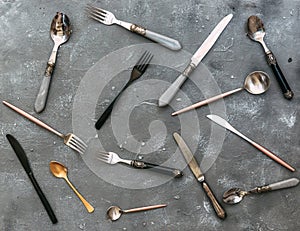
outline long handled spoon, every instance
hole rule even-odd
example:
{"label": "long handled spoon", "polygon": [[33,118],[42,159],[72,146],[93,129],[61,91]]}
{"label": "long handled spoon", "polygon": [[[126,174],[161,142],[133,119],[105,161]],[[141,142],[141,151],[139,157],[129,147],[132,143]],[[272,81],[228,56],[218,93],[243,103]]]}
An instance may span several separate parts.
{"label": "long handled spoon", "polygon": [[84,198],[76,189],[69,180],[67,176],[67,169],[64,165],[60,163],[55,161],[51,161],[50,164],[50,169],[53,175],[58,178],[62,178],[65,179],[65,180],[71,188],[79,198],[82,202],[86,208],[89,213],[92,213],[94,210],[93,206],[88,203]]}
{"label": "long handled spoon", "polygon": [[51,37],[54,42],[54,46],[52,52],[48,61],[46,70],[36,99],[34,107],[35,111],[38,113],[42,112],[45,108],[51,81],[53,71],[55,66],[58,48],[64,43],[67,42],[71,34],[71,28],[69,18],[63,13],[57,12],[55,16],[52,21],[50,31]]}
{"label": "long handled spoon", "polygon": [[240,91],[245,90],[252,94],[261,94],[267,91],[270,85],[270,79],[268,75],[264,72],[260,71],[254,71],[247,76],[244,82],[244,86],[231,91],[229,91],[202,101],[182,109],[171,114],[174,116],[188,111],[205,105],[213,102],[220,99]]}
{"label": "long handled spoon", "polygon": [[264,41],[265,31],[264,26],[262,20],[258,17],[253,15],[248,18],[248,34],[249,38],[261,44],[266,54],[268,63],[271,67],[279,84],[282,91],[286,99],[292,99],[294,94],[293,93],[279,66],[275,57],[273,53],[269,49],[266,45]]}
{"label": "long handled spoon", "polygon": [[294,168],[270,151],[262,146],[258,144],[244,135],[238,131],[224,119],[219,116],[215,115],[207,115],[207,119],[208,118],[221,126],[229,130],[242,138],[248,142],[262,152],[275,161],[288,169],[293,172],[295,171],[295,168]]}
{"label": "long handled spoon", "polygon": [[244,196],[252,194],[257,194],[276,190],[288,188],[293,187],[298,185],[299,181],[300,180],[296,178],[292,178],[290,179],[289,179],[271,184],[264,186],[255,187],[255,188],[248,191],[245,191],[239,188],[234,188],[230,189],[223,194],[223,201],[228,204],[236,204],[240,202],[244,197]]}
{"label": "long handled spoon", "polygon": [[167,204],[158,204],[160,205],[155,205],[143,207],[130,209],[124,210],[117,206],[112,206],[108,208],[107,212],[107,216],[110,220],[114,221],[118,220],[121,216],[122,214],[127,213],[137,212],[149,210],[154,209],[162,208],[167,206]]}

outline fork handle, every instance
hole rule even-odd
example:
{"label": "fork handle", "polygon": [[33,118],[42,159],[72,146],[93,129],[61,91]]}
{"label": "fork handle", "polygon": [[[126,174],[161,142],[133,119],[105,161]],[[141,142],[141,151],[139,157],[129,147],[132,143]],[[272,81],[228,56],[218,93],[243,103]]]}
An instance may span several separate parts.
{"label": "fork handle", "polygon": [[132,24],[130,27],[130,31],[143,36],[166,47],[172,50],[180,50],[182,47],[179,41],[161,34],[154,32],[135,24]]}
{"label": "fork handle", "polygon": [[143,169],[147,169],[162,173],[164,174],[171,175],[176,178],[183,176],[183,172],[177,169],[171,168],[170,167],[162,166],[145,162],[142,161],[138,161],[134,160],[133,162],[132,160],[131,166],[135,167],[133,168]]}

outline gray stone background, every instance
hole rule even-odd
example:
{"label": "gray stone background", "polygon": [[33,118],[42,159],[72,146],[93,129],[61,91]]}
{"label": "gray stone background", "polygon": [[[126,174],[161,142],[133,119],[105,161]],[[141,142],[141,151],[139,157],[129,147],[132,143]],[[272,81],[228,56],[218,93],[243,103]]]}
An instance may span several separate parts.
{"label": "gray stone background", "polygon": [[[184,175],[181,179],[166,179],[164,183],[154,187],[147,187],[147,182],[151,182],[151,172],[145,175],[137,170],[132,170],[131,179],[146,185],[143,190],[120,187],[100,177],[86,160],[63,144],[59,138],[25,119],[1,104],[0,109],[1,148],[0,163],[0,230],[195,230],[299,230],[299,187],[248,197],[238,205],[233,206],[222,203],[229,216],[223,222],[216,217],[205,195],[188,168],[183,167]],[[222,92],[242,86],[245,77],[254,70],[261,70],[269,73],[272,81],[270,89],[264,95],[256,96],[243,92],[230,97],[221,102],[225,107],[228,120],[239,130],[274,152],[298,169],[300,148],[298,111],[299,107],[299,41],[300,2],[295,0],[238,1],[234,0],[206,0],[124,1],[104,1],[89,2],[115,13],[119,18],[140,24],[154,31],[179,39],[185,52],[194,53],[218,22],[227,14],[233,13],[234,17],[213,48],[202,61]],[[75,0],[64,1],[36,1],[0,0],[0,69],[0,99],[9,101],[63,132],[79,131],[74,116],[74,98],[83,78],[94,65],[102,65],[98,61],[123,48],[150,42],[117,26],[104,26],[88,18],[83,10],[88,2]],[[232,187],[241,187],[247,189],[292,177],[299,177],[299,172],[292,173],[277,164],[238,137],[219,128],[226,136],[218,157],[206,172],[207,180],[220,201],[223,192]],[[145,161],[160,163],[171,157],[177,148],[171,134],[183,126],[177,117],[171,117],[172,108],[156,109],[155,101],[141,105],[130,116],[129,126],[134,137],[141,143],[150,139],[148,127],[152,120],[161,120],[167,127],[167,136],[161,141],[160,150],[152,155],[141,155]],[[60,48],[46,110],[37,116],[34,112],[33,105],[49,55],[53,45],[49,35],[50,22],[57,11],[67,13],[73,26],[73,32],[69,41]],[[255,13],[263,19],[267,32],[265,40],[276,56],[295,94],[293,101],[284,100],[273,74],[267,65],[261,46],[246,37],[245,26],[248,17]],[[36,177],[54,210],[59,221],[57,225],[52,225],[34,189],[5,137],[7,133],[14,135],[22,145],[27,154]],[[161,79],[171,83],[188,62],[187,53],[173,52],[154,44],[154,52],[184,61],[175,69],[152,64],[142,78],[146,79]],[[205,107],[193,112],[199,120],[201,133],[193,136],[186,142],[196,144],[195,158],[200,162],[204,154],[209,155],[207,148],[211,132],[211,122],[204,117],[210,113],[210,107]],[[102,92],[95,107],[95,116],[88,126],[93,126],[96,117],[100,115],[130,74],[130,65],[134,64],[140,54],[129,62],[128,69],[115,76]],[[54,178],[49,171],[50,160],[60,161],[68,167],[70,180],[83,195],[95,208],[94,213],[88,214],[82,204],[63,180]],[[115,203],[123,208],[129,208],[167,202],[168,208],[157,210],[125,215],[118,221],[113,223],[105,218],[106,208]],[[96,135],[106,150],[111,150],[128,157],[138,157],[114,140],[110,119]],[[203,99],[203,93],[190,80],[181,88],[193,103]],[[113,114],[116,120],[121,109],[131,105],[125,100],[131,90],[135,90],[134,84],[119,101]],[[188,105],[178,97],[175,102],[178,109]],[[111,63],[110,67],[102,67],[106,70],[118,68],[119,63]],[[102,164],[103,168],[120,169],[116,166],[109,166]],[[175,160],[172,167],[177,167]],[[105,76],[106,72],[98,75]]]}

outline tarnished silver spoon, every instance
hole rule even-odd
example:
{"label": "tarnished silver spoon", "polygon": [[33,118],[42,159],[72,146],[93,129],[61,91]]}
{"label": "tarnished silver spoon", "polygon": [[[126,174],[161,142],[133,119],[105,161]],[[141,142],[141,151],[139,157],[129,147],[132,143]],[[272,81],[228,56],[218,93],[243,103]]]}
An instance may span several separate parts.
{"label": "tarnished silver spoon", "polygon": [[51,23],[50,32],[51,37],[54,42],[54,46],[52,52],[48,61],[46,69],[35,103],[34,108],[37,113],[39,113],[43,111],[46,105],[49,90],[52,74],[55,66],[58,48],[64,43],[67,42],[71,34],[71,27],[69,19],[66,14],[58,12],[57,12]]}
{"label": "tarnished silver spoon", "polygon": [[228,204],[236,204],[240,202],[246,195],[262,193],[291,187],[298,185],[299,181],[299,179],[295,178],[291,178],[286,180],[275,183],[269,185],[257,187],[248,191],[243,191],[242,189],[238,188],[234,188],[230,189],[223,194],[223,201]]}
{"label": "tarnished silver spoon", "polygon": [[249,38],[261,44],[266,54],[268,63],[271,67],[279,84],[282,91],[286,99],[292,99],[293,97],[293,93],[280,68],[275,57],[271,51],[266,45],[264,41],[265,31],[264,26],[262,20],[258,17],[254,15],[253,15],[248,18],[248,34]]}

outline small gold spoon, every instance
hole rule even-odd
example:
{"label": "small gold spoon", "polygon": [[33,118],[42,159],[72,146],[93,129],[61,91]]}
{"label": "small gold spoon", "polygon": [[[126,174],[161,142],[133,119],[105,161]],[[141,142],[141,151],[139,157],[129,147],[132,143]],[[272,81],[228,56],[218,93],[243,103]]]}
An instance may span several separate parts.
{"label": "small gold spoon", "polygon": [[76,189],[69,180],[67,176],[67,169],[64,165],[60,163],[55,161],[51,161],[50,164],[50,169],[53,175],[58,178],[62,178],[65,179],[68,184],[75,193],[77,195],[84,205],[89,213],[92,213],[94,210],[93,206],[88,203],[83,197]]}

